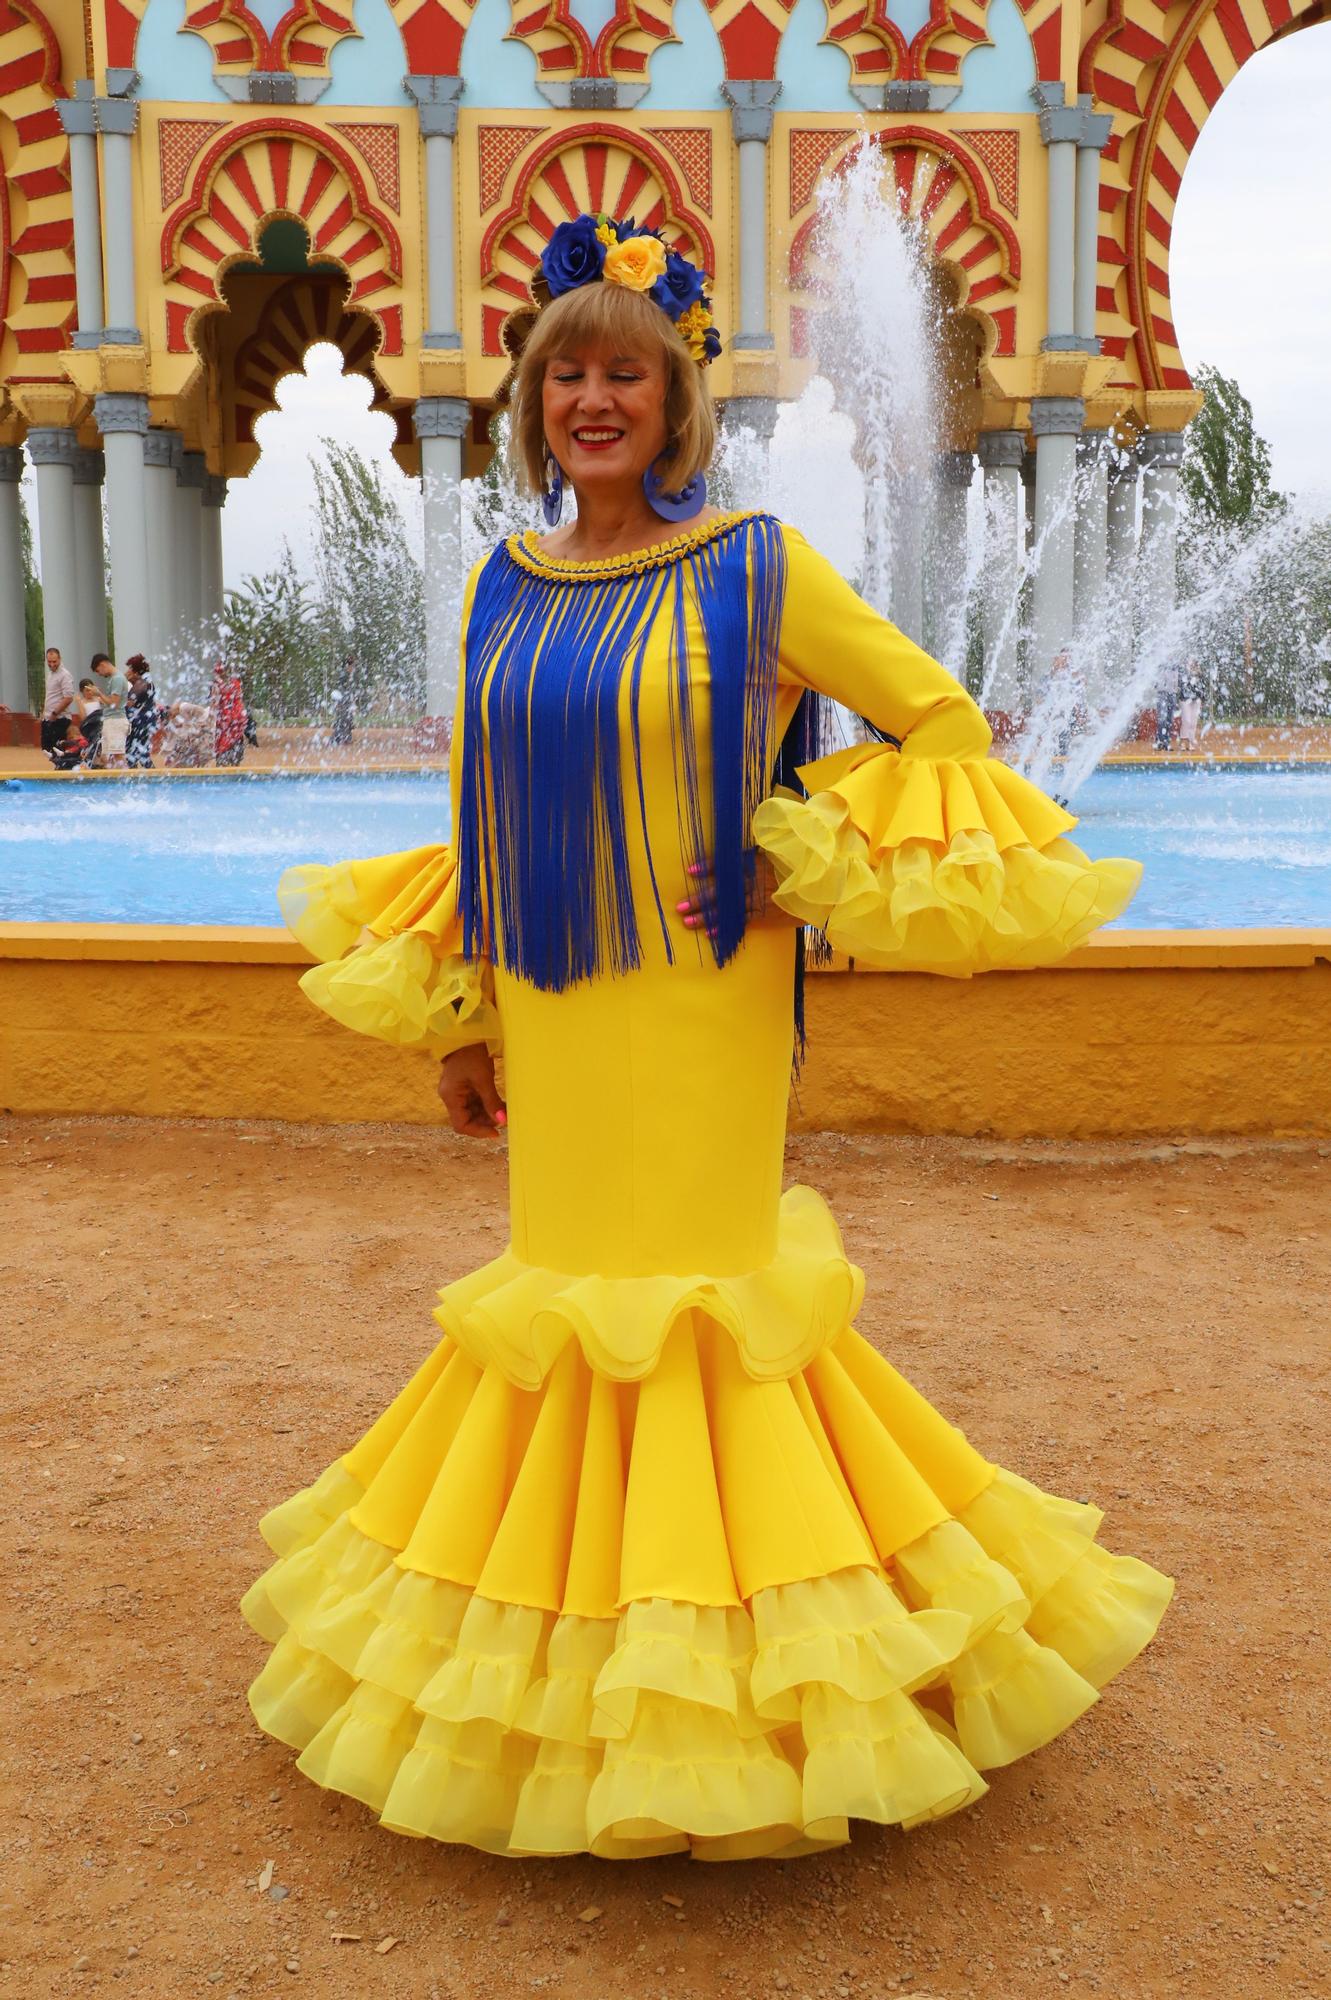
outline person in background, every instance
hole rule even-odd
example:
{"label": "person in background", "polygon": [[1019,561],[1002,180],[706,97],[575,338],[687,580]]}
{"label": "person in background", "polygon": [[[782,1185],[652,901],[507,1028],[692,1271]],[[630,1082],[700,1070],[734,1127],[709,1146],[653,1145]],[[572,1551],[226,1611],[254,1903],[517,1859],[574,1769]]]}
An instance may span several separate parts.
{"label": "person in background", "polygon": [[346,746],[351,743],[354,729],[355,715],[355,661],[350,655],[344,659],[340,684],[334,688],[332,695],[333,714],[331,740],[335,745]]}
{"label": "person in background", "polygon": [[161,746],[163,763],[170,768],[201,768],[209,763],[213,754],[214,728],[213,710],[210,704],[181,701],[171,704],[166,711],[167,723]]}
{"label": "person in background", "polygon": [[105,652],[96,652],[91,660],[91,674],[97,678],[102,697],[103,706],[100,754],[102,763],[109,768],[124,765],[126,754],[127,724],[125,708],[129,690],[129,681]]}
{"label": "person in background", "polygon": [[146,659],[140,654],[135,654],[125,663],[129,689],[125,706],[128,727],[125,759],[131,769],[153,769],[151,750],[152,737],[159,720],[159,712],[155,689]]}
{"label": "person in background", "polygon": [[211,701],[214,720],[214,760],[220,766],[238,766],[244,758],[246,713],[239,675],[219,660],[214,667]]}
{"label": "person in background", "polygon": [[79,684],[79,726],[88,746],[83,762],[92,765],[99,763],[103,723],[103,697],[96,681],[90,676],[82,679]]}
{"label": "person in background", "polygon": [[1173,727],[1179,697],[1180,675],[1177,665],[1167,662],[1161,669],[1156,692],[1156,726],[1155,747],[1158,752],[1168,752],[1172,746]]}
{"label": "person in background", "polygon": [[45,694],[40,727],[40,744],[44,752],[51,753],[64,736],[71,720],[77,712],[77,698],[73,680],[68,670],[64,668],[59,648],[49,647],[45,654],[46,676]]}
{"label": "person in background", "polygon": [[82,732],[78,718],[73,716],[67,721],[64,733],[60,739],[54,743],[49,754],[54,769],[61,771],[73,770],[86,761],[89,745],[88,740]]}
{"label": "person in background", "polygon": [[1201,712],[1206,690],[1199,662],[1193,657],[1185,665],[1180,682],[1180,749],[1186,752],[1197,752]]}

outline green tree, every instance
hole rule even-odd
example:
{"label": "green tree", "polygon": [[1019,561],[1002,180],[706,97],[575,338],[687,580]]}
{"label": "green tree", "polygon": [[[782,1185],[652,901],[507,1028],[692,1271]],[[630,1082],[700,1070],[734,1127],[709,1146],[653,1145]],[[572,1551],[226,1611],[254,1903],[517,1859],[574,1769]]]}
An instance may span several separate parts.
{"label": "green tree", "polygon": [[422,567],[408,546],[405,520],[379,469],[350,446],[328,440],[323,461],[311,460],[316,489],[315,577],[318,621],[323,649],[333,671],[348,657],[354,662],[362,716],[372,703],[390,714],[419,714],[424,700],[424,620]]}
{"label": "green tree", "polygon": [[42,587],[35,565],[31,525],[22,491],[20,487],[19,504],[21,560],[24,590],[25,645],[30,705],[40,714],[45,699],[44,678],[44,617]]}
{"label": "green tree", "polygon": [[284,544],[279,565],[262,575],[251,575],[227,594],[223,623],[223,645],[226,659],[243,674],[249,706],[261,717],[276,721],[289,721],[308,716],[320,717],[327,703],[330,664],[322,641],[316,609],[310,602],[309,586],[297,574],[289,546]]}
{"label": "green tree", "polygon": [[1207,364],[1196,370],[1195,386],[1206,395],[1202,410],[1186,429],[1181,484],[1190,526],[1197,533],[1221,525],[1253,530],[1286,508],[1286,499],[1271,486],[1271,449],[1255,428],[1251,405],[1236,381]]}

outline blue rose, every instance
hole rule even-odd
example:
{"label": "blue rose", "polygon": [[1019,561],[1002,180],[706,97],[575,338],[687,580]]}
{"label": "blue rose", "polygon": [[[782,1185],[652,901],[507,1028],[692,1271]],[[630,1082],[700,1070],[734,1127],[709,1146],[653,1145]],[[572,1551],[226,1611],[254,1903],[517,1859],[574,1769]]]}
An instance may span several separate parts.
{"label": "blue rose", "polygon": [[674,320],[678,320],[683,313],[703,296],[704,276],[693,264],[675,252],[667,250],[665,272],[652,288],[649,296]]}
{"label": "blue rose", "polygon": [[600,279],[605,255],[604,247],[597,237],[596,217],[584,214],[571,221],[562,222],[555,229],[542,255],[541,266],[552,298]]}

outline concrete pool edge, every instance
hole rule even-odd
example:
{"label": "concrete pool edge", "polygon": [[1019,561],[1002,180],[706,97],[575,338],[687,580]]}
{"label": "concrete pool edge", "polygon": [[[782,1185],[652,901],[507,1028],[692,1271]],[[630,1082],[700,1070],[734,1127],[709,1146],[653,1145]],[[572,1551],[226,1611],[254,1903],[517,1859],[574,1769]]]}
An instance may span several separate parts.
{"label": "concrete pool edge", "polygon": [[[798,1128],[1001,1137],[1331,1135],[1331,928],[1259,931],[1122,932],[1099,935],[1057,968],[956,981],[834,964],[809,980],[810,1053],[793,1117]],[[295,985],[307,954],[279,928],[39,924],[0,922],[0,1109],[15,1113],[217,1117],[336,1123],[442,1123],[431,1059],[344,1033],[308,1004]]]}

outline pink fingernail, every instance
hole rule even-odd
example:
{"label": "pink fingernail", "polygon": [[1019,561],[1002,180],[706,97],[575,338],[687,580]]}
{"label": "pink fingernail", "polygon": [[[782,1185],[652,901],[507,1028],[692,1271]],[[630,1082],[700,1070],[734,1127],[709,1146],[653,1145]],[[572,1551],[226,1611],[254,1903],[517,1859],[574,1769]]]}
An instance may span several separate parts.
{"label": "pink fingernail", "polygon": [[676,903],[677,913],[683,914],[689,911],[691,907],[690,903],[686,900],[682,900]]}
{"label": "pink fingernail", "polygon": [[703,872],[700,864],[688,864],[685,871],[691,876],[698,876]]}
{"label": "pink fingernail", "polygon": [[501,1109],[495,1115],[495,1122],[498,1127],[506,1127],[507,1123],[507,1116],[505,1111]]}

